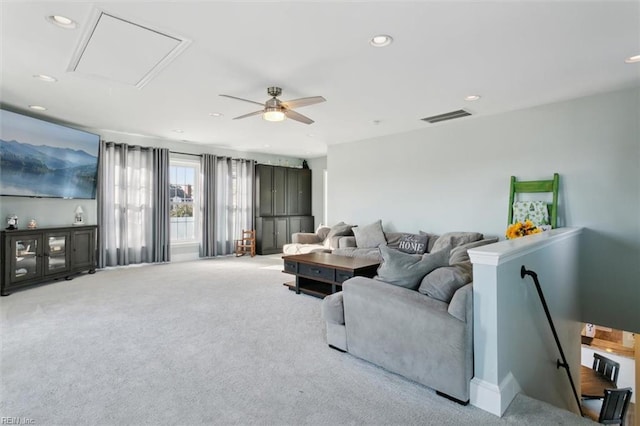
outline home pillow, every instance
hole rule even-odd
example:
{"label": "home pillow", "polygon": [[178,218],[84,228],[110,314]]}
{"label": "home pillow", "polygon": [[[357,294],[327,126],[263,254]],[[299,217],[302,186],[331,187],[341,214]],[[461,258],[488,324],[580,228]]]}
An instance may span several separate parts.
{"label": "home pillow", "polygon": [[414,254],[425,254],[429,237],[425,234],[417,235],[419,234],[404,234],[401,238],[398,244],[398,250],[399,250],[405,253]]}
{"label": "home pillow", "polygon": [[375,248],[387,243],[382,229],[381,220],[379,220],[369,225],[354,227],[352,230],[356,240],[356,246],[359,248]]}
{"label": "home pillow", "polygon": [[421,280],[425,275],[437,268],[444,266],[448,264],[449,253],[448,249],[443,250],[429,254],[420,255],[404,253],[386,246],[387,245],[381,245],[380,250],[383,261],[378,269],[376,279],[384,282],[414,290],[418,288]]}
{"label": "home pillow", "polygon": [[480,240],[483,238],[483,234],[475,232],[450,232],[442,235],[438,238],[433,246],[432,251],[438,251],[443,249],[444,247],[449,246],[453,248],[472,242]]}
{"label": "home pillow", "polygon": [[423,294],[449,304],[456,291],[468,283],[472,281],[471,269],[471,265],[459,264],[455,264],[457,265],[440,267],[427,274],[421,281],[418,291]]}

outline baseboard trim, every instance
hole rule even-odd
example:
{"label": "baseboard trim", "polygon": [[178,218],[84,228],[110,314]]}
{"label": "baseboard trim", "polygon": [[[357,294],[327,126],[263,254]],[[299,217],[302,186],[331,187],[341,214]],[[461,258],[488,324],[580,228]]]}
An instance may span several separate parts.
{"label": "baseboard trim", "polygon": [[497,416],[501,417],[517,394],[522,390],[514,377],[510,371],[502,381],[499,386],[474,377],[471,381],[470,386],[470,401],[472,405]]}

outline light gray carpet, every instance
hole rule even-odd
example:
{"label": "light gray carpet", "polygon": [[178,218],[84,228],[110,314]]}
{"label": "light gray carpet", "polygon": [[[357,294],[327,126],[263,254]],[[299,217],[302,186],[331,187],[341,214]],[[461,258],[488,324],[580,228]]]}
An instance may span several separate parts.
{"label": "light gray carpet", "polygon": [[274,267],[282,262],[278,255],[219,259],[103,270],[96,273],[23,291],[0,299],[2,313],[1,382],[0,416],[30,418],[38,425],[242,424],[289,425],[311,424],[460,425],[516,424],[520,425],[591,424],[578,416],[520,395],[501,419],[472,406],[464,407],[437,396],[433,390],[416,384],[366,362],[327,347],[320,312],[320,300],[289,291],[281,284],[290,277]]}

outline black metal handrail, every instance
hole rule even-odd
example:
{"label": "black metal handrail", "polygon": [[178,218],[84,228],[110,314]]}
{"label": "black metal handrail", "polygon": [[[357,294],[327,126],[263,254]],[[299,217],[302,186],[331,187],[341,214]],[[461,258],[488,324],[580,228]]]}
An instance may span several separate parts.
{"label": "black metal handrail", "polygon": [[566,371],[570,382],[574,397],[582,417],[584,415],[578,394],[570,372],[570,369],[568,364],[561,344],[559,339],[551,316],[536,273],[530,270],[527,270],[524,265],[522,265],[520,274],[522,279],[527,275],[531,276],[534,282],[538,294],[541,301],[559,351],[562,359],[563,360],[557,359],[557,368],[563,367]]}

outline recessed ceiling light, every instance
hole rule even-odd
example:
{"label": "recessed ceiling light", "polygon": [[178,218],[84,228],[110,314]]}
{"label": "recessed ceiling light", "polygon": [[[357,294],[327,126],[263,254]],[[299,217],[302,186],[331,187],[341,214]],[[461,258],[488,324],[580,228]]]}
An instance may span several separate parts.
{"label": "recessed ceiling light", "polygon": [[309,133],[308,132],[307,137],[308,137],[312,138],[316,136],[315,134]]}
{"label": "recessed ceiling light", "polygon": [[35,110],[40,111],[44,111],[48,109],[44,107],[39,105],[29,105],[29,108]]}
{"label": "recessed ceiling light", "polygon": [[67,17],[60,15],[51,15],[46,18],[50,23],[51,23],[59,27],[67,29],[74,29],[77,27],[77,23],[71,19]]}
{"label": "recessed ceiling light", "polygon": [[270,145],[268,144],[263,145],[264,148],[270,148]]}
{"label": "recessed ceiling light", "polygon": [[173,129],[172,131],[176,133],[182,133],[185,132],[181,129]]}
{"label": "recessed ceiling light", "polygon": [[223,116],[223,114],[218,112],[213,112],[209,113],[209,116],[215,117],[219,117]]}
{"label": "recessed ceiling light", "polygon": [[51,76],[42,74],[37,74],[39,75],[33,75],[33,78],[39,79],[39,80],[47,82],[57,82],[57,79]]}
{"label": "recessed ceiling light", "polygon": [[475,101],[480,99],[482,97],[478,95],[467,95],[469,96],[465,96],[464,99],[466,101]]}
{"label": "recessed ceiling light", "polygon": [[629,58],[625,59],[625,63],[629,63],[629,64],[633,63],[637,63],[640,62],[640,55],[634,55],[636,56],[627,57]]}
{"label": "recessed ceiling light", "polygon": [[380,34],[382,35],[377,35],[370,39],[370,44],[375,47],[385,47],[391,44],[393,40],[392,36]]}

